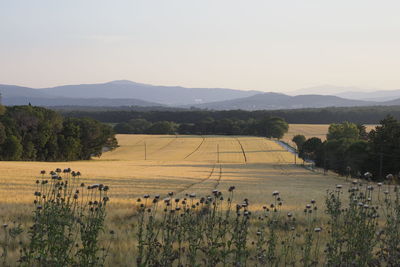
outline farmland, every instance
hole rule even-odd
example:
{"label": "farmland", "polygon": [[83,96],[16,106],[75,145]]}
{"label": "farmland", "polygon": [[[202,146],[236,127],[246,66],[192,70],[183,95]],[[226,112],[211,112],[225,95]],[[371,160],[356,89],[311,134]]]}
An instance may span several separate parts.
{"label": "farmland", "polygon": [[[317,205],[323,208],[325,203],[327,189],[334,189],[337,184],[343,184],[347,190],[345,179],[334,174],[326,175],[311,171],[300,164],[301,160],[297,157],[295,166],[295,156],[288,152],[275,141],[260,137],[242,136],[205,136],[183,135],[117,135],[120,147],[112,151],[106,152],[100,157],[89,161],[57,162],[0,162],[0,194],[2,198],[0,205],[0,214],[3,222],[19,221],[25,227],[31,223],[31,218],[35,187],[34,180],[41,178],[40,170],[50,171],[59,168],[69,168],[82,172],[82,181],[88,184],[100,183],[110,186],[110,202],[107,210],[106,231],[112,230],[116,233],[114,237],[103,236],[100,243],[106,245],[111,242],[107,264],[131,266],[134,260],[137,243],[134,239],[136,231],[135,218],[137,211],[136,200],[145,194],[165,196],[172,191],[179,199],[195,192],[198,197],[209,195],[214,188],[228,195],[229,186],[235,185],[234,204],[248,198],[252,211],[261,212],[264,206],[273,203],[272,191],[278,190],[283,200],[282,212],[291,212],[301,218],[305,205],[312,199],[316,200]],[[326,125],[320,126],[295,125],[283,139],[289,140],[296,133],[312,136],[322,136],[327,129]],[[10,259],[18,260],[18,253],[14,250],[10,255]]]}
{"label": "farmland", "polygon": [[[120,147],[113,151],[104,153],[102,157],[89,161],[79,161],[64,163],[23,162],[1,162],[0,192],[3,197],[2,203],[28,203],[32,200],[31,193],[34,187],[33,183],[42,169],[51,170],[60,167],[81,171],[85,180],[89,183],[94,182],[107,184],[111,186],[112,203],[130,203],[131,199],[144,193],[155,194],[161,194],[171,191],[185,193],[189,192],[206,193],[215,188],[223,190],[231,185],[237,185],[239,198],[247,197],[254,203],[261,204],[264,200],[264,194],[268,195],[270,191],[279,190],[285,195],[289,203],[305,202],[309,197],[305,192],[312,188],[315,192],[314,198],[323,195],[323,189],[334,185],[339,182],[338,178],[331,179],[311,172],[300,166],[294,166],[294,156],[273,141],[257,137],[193,136],[118,135]],[[147,156],[145,161],[145,143]]]}
{"label": "farmland", "polygon": [[[110,206],[106,227],[121,232],[132,232],[133,221],[129,219],[134,212],[134,200],[146,193],[151,195],[158,194],[165,197],[167,192],[173,191],[179,196],[194,192],[199,196],[209,194],[214,188],[226,192],[230,185],[236,185],[235,200],[240,201],[245,198],[249,199],[253,209],[259,209],[272,199],[271,192],[278,189],[285,201],[285,209],[301,211],[310,198],[314,198],[320,203],[324,202],[325,190],[343,182],[342,178],[325,176],[311,172],[299,165],[294,166],[294,156],[274,141],[258,137],[212,136],[132,135],[117,135],[120,147],[113,151],[104,153],[102,157],[89,161],[59,162],[0,162],[0,194],[2,198],[0,209],[2,220],[11,222],[16,218],[25,224],[29,223],[32,209],[33,193],[35,189],[34,181],[40,177],[39,173],[42,169],[48,171],[57,168],[69,168],[81,171],[83,179],[87,184],[102,183],[110,186]],[[134,244],[125,236],[120,236],[118,244],[111,248],[110,260],[123,265],[130,265],[125,261],[132,260],[123,256],[134,248]]]}

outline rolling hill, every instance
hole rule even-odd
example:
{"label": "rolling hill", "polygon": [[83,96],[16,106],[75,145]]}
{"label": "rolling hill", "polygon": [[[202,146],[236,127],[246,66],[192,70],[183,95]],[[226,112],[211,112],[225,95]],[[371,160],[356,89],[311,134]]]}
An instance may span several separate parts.
{"label": "rolling hill", "polygon": [[290,96],[278,93],[265,93],[248,97],[226,101],[220,101],[196,105],[197,108],[202,108],[220,110],[240,109],[247,110],[260,110],[285,109],[308,108],[315,108],[337,106],[335,107],[356,106],[365,106],[378,104],[377,102],[367,101],[353,100],[327,95],[306,95]]}
{"label": "rolling hill", "polygon": [[[376,101],[361,99],[352,99],[331,95],[312,94],[290,95],[272,92],[264,93],[257,91],[250,91],[216,88],[190,88],[167,86],[157,86],[122,80],[98,84],[67,85],[49,88],[37,89],[12,85],[0,85],[3,105],[24,105],[29,103],[40,106],[99,107],[144,107],[189,108],[193,107],[201,109],[222,110],[242,109],[247,110],[262,110],[312,108],[335,107],[370,106],[379,105],[383,106],[400,105],[400,98],[395,98],[396,90],[384,93],[393,95],[390,101]],[[377,96],[377,92],[370,95]]]}
{"label": "rolling hill", "polygon": [[43,89],[39,90],[50,96],[57,96],[68,97],[72,95],[77,98],[93,98],[93,97],[114,99],[115,98],[133,98],[151,102],[174,106],[179,105],[190,105],[215,101],[221,101],[251,96],[260,93],[259,91],[246,91],[229,89],[215,88],[187,88],[176,86],[158,86],[132,82],[130,81],[120,80],[122,81],[114,81],[106,83],[98,84],[69,85]]}

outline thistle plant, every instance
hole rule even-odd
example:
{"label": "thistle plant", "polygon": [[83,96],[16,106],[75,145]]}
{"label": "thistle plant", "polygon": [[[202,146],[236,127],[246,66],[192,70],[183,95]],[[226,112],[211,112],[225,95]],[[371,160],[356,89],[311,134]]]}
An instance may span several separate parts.
{"label": "thistle plant", "polygon": [[[131,237],[135,242],[137,249],[133,250],[136,266],[337,266],[400,266],[400,190],[394,184],[394,176],[388,175],[386,181],[375,184],[371,182],[371,176],[366,174],[366,180],[355,180],[347,185],[338,185],[327,193],[325,203],[325,215],[321,216],[318,202],[312,199],[305,206],[302,214],[285,210],[283,198],[278,191],[272,191],[272,197],[261,210],[251,210],[250,199],[245,199],[235,204],[234,199],[235,186],[231,186],[225,193],[216,189],[212,190],[209,195],[198,197],[194,192],[180,197],[171,192],[163,196],[146,194],[136,200],[134,214],[134,221],[135,234]],[[57,169],[48,173],[42,171],[35,185],[33,223],[29,231],[29,241],[21,247],[20,266],[104,266],[110,246],[115,245],[118,240],[111,238],[107,250],[100,245],[100,237],[105,230],[106,207],[109,200],[108,193],[109,187],[102,184],[94,184],[87,186],[81,181],[81,174],[68,169]],[[21,225],[15,223],[13,227],[6,223],[1,227],[0,242],[0,265],[5,266],[10,265],[9,252],[16,250],[17,238],[22,232]]]}
{"label": "thistle plant", "polygon": [[326,203],[327,207],[327,213],[330,217],[328,229],[330,234],[328,239],[326,251],[326,261],[328,265],[335,266],[342,264],[350,266],[367,266],[374,263],[374,257],[373,250],[377,243],[376,234],[378,224],[377,220],[379,216],[378,211],[379,207],[374,205],[373,201],[373,195],[374,187],[369,184],[365,184],[354,181],[353,186],[349,189],[348,196],[348,205],[344,206],[341,196],[343,194],[341,186],[334,191],[329,191]]}
{"label": "thistle plant", "polygon": [[100,251],[98,244],[98,240],[100,233],[103,229],[106,205],[109,200],[107,195],[108,187],[101,184],[96,184],[85,187],[85,184],[80,182],[80,172],[71,171],[71,169],[57,169],[50,172],[50,179],[46,179],[45,174],[45,170],[41,172],[42,177],[36,181],[36,187],[34,203],[33,224],[30,228],[29,232],[30,238],[28,244],[24,246],[20,262],[22,266],[96,266],[101,265],[102,260],[98,255]]}

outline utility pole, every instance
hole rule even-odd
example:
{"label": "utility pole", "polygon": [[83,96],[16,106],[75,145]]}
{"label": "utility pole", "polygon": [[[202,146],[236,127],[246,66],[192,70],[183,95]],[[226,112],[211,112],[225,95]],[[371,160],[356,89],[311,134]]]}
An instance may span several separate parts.
{"label": "utility pole", "polygon": [[217,163],[221,162],[220,161],[219,156],[219,144],[217,144]]}
{"label": "utility pole", "polygon": [[144,155],[146,161],[147,159],[147,146],[145,141],[144,143]]}

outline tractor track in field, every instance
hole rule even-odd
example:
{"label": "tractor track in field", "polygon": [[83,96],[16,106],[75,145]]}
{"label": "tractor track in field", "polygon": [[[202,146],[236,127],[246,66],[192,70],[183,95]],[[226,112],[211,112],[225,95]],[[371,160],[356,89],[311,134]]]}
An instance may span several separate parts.
{"label": "tractor track in field", "polygon": [[174,138],[165,145],[148,154],[149,155],[156,153],[166,148],[176,141],[178,139],[178,135],[176,135],[175,138]]}
{"label": "tractor track in field", "polygon": [[202,140],[200,144],[191,152],[185,157],[183,158],[186,159],[192,155],[200,149],[200,148],[203,144],[205,140],[205,137],[201,136]]}
{"label": "tractor track in field", "polygon": [[236,141],[237,141],[241,148],[245,163],[247,163],[247,157],[244,149],[242,144],[239,139],[240,138],[235,137]]}
{"label": "tractor track in field", "polygon": [[[198,185],[207,181],[211,179],[217,171],[216,169],[218,168],[217,166],[218,164],[216,163],[215,162],[210,172],[207,177],[197,182],[191,184],[181,189],[176,191],[177,194],[181,193],[187,190],[188,190],[194,186]],[[221,180],[222,176],[222,166],[220,163],[219,166],[218,177],[214,186],[214,189],[217,188]]]}

